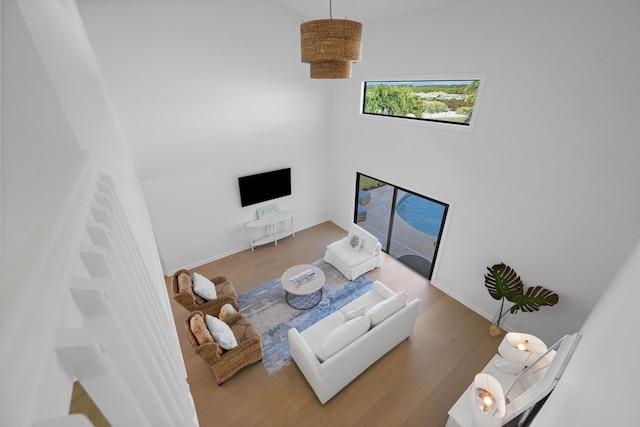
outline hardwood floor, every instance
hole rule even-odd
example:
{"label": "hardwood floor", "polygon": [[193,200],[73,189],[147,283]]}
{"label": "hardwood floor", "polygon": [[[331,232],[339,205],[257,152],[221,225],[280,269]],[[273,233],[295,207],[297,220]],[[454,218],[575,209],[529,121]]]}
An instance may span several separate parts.
{"label": "hardwood floor", "polygon": [[[388,353],[324,405],[320,403],[294,363],[270,378],[261,362],[245,368],[221,386],[217,385],[209,366],[194,353],[186,338],[183,324],[188,312],[172,300],[171,304],[200,426],[327,426],[445,426],[449,409],[496,352],[502,337],[493,338],[488,335],[488,321],[462,305],[433,286],[425,279],[385,254],[382,266],[366,275],[374,280],[379,280],[395,291],[405,290],[411,299],[419,299],[421,303],[413,334]],[[193,269],[206,276],[225,275],[231,280],[239,294],[280,276],[291,265],[312,262],[323,257],[326,245],[344,236],[346,232],[332,223],[328,222],[305,230],[278,242],[278,246],[268,245],[245,251]]]}

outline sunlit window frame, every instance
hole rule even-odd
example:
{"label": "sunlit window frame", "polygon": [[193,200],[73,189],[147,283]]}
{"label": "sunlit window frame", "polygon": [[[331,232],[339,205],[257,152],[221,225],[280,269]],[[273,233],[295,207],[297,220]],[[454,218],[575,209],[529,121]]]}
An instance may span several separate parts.
{"label": "sunlit window frame", "polygon": [[[363,78],[361,82],[359,109],[359,116],[364,119],[393,124],[407,125],[444,130],[449,130],[468,133],[473,131],[478,120],[482,98],[482,94],[487,84],[487,73],[452,73],[448,74],[410,75],[374,76]],[[364,107],[365,83],[370,82],[391,82],[416,81],[469,81],[478,79],[480,83],[473,109],[471,120],[468,124],[461,124],[443,121],[408,117],[384,115],[368,113],[364,113]]]}

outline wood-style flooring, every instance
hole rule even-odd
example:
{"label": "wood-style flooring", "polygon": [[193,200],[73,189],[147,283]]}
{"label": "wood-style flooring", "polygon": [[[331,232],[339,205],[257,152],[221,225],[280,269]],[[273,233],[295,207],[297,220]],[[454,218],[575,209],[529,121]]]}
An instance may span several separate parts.
{"label": "wood-style flooring", "polygon": [[[384,356],[323,406],[294,363],[270,378],[261,362],[245,368],[222,385],[218,386],[208,365],[196,355],[187,340],[182,323],[189,312],[171,299],[171,304],[199,422],[201,427],[270,426],[445,426],[449,409],[496,352],[502,337],[493,338],[488,335],[488,321],[433,286],[424,278],[385,254],[381,267],[366,274],[373,280],[379,280],[395,291],[405,290],[411,299],[420,299],[420,308],[412,335]],[[287,268],[296,264],[313,262],[323,257],[326,245],[344,236],[346,232],[330,221],[296,233],[295,237],[288,237],[273,245],[259,246],[253,253],[250,249],[193,269],[208,277],[223,275],[231,280],[239,294],[280,276]],[[482,286],[482,276],[469,286]]]}

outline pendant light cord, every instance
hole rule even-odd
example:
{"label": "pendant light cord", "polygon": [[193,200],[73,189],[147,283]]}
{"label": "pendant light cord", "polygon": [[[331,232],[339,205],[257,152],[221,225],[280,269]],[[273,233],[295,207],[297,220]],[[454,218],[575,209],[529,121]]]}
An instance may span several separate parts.
{"label": "pendant light cord", "polygon": [[332,0],[330,0],[330,19],[332,19]]}

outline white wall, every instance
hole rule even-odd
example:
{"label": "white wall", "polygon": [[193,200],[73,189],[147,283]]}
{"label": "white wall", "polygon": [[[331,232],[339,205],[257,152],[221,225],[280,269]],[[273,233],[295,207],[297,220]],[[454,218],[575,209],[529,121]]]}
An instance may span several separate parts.
{"label": "white wall", "polygon": [[[2,263],[2,283],[7,297],[0,299],[0,307],[10,301],[10,296],[16,289],[11,286],[4,286],[18,279],[29,263],[29,255],[35,251],[45,232],[51,225],[52,219],[48,212],[58,209],[64,193],[61,189],[67,179],[73,166],[80,159],[80,149],[60,107],[60,102],[43,68],[41,60],[22,19],[16,19],[17,9],[15,2],[7,2],[2,24],[3,33],[2,58],[2,99],[12,100],[3,104],[2,127]],[[48,144],[38,143],[47,139]]]}
{"label": "white wall", "polygon": [[[640,146],[636,142],[636,107],[640,88],[632,83],[640,70],[640,58],[634,53],[638,32],[633,23],[640,17],[640,4],[629,2],[520,2],[485,1],[439,7],[424,13],[365,26],[362,62],[353,66],[353,79],[336,84],[333,146],[336,153],[331,185],[331,210],[334,221],[346,225],[352,216],[353,184],[356,170],[408,189],[453,203],[447,238],[441,251],[435,284],[489,318],[499,309],[482,284],[486,267],[502,261],[514,267],[527,285],[542,285],[559,293],[559,305],[543,308],[539,313],[508,315],[506,327],[535,334],[552,343],[564,334],[576,332],[618,268],[640,237],[640,201],[638,194]],[[416,77],[460,72],[485,72],[488,77],[472,134],[391,124],[358,118],[360,80],[412,75]]]}
{"label": "white wall", "polygon": [[308,66],[299,62],[299,17],[271,2],[143,1],[132,2],[80,2],[79,6],[141,179],[166,273],[197,265],[249,247],[249,239],[243,224],[256,218],[255,207],[240,207],[237,177],[284,167],[292,167],[292,195],[276,201],[282,210],[295,209],[295,229],[305,228],[327,220],[328,214],[325,203],[326,179],[330,161],[326,128],[331,82],[309,81]]}
{"label": "white wall", "polygon": [[560,381],[531,426],[559,426],[564,425],[595,426],[630,426],[637,425],[636,402],[638,380],[640,379],[640,369],[636,356],[640,350],[640,343],[635,337],[635,328],[639,321],[638,311],[628,302],[637,292],[640,281],[640,244],[631,255],[622,269],[618,272],[605,293],[589,316],[581,331],[582,337],[578,346]]}
{"label": "white wall", "polygon": [[[0,313],[0,360],[5,369],[0,370],[0,422],[4,425],[30,425],[68,414],[73,380],[79,379],[113,425],[193,425],[197,423],[163,277],[140,184],[111,108],[97,64],[74,1],[7,0],[2,2],[2,223],[2,249]],[[78,340],[79,334],[93,337],[91,342]]]}

